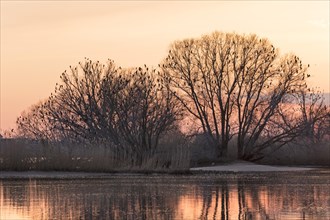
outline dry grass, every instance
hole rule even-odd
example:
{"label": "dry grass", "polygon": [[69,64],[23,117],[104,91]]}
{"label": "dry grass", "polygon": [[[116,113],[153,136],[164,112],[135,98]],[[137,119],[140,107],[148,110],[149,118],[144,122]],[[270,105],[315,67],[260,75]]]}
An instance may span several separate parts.
{"label": "dry grass", "polygon": [[165,147],[162,144],[162,150],[158,150],[156,154],[152,156],[144,155],[142,165],[137,166],[132,156],[117,149],[109,144],[104,144],[96,146],[88,145],[83,145],[64,143],[50,143],[36,142],[28,140],[10,139],[2,139],[0,147],[0,170],[25,171],[29,170],[52,171],[74,171],[97,172],[185,172],[189,170],[189,164],[190,160],[188,147],[179,143],[172,143],[173,145]]}
{"label": "dry grass", "polygon": [[[19,139],[0,139],[0,170],[23,171],[31,170],[50,171],[74,171],[97,172],[141,172],[148,173],[152,172],[185,173],[189,171],[190,166],[199,161],[198,165],[203,165],[200,160],[206,158],[206,163],[217,162],[221,163],[225,161],[234,159],[236,153],[235,140],[230,143],[229,152],[229,157],[221,161],[204,157],[210,153],[203,151],[203,143],[194,143],[194,141],[189,141],[179,134],[170,134],[160,142],[159,146],[154,155],[151,156],[147,154],[143,156],[141,165],[136,165],[136,160],[129,154],[117,149],[110,144],[105,143],[96,145],[88,144],[52,143],[37,142],[29,140]],[[274,153],[257,162],[265,164],[290,165],[303,165],[330,166],[330,146],[328,142],[321,142],[315,145],[303,141],[301,144],[290,144],[285,146]],[[199,158],[196,158],[197,151]],[[191,154],[195,154],[194,158]]]}
{"label": "dry grass", "polygon": [[317,143],[310,143],[307,141],[299,141],[301,142],[288,144],[284,146],[277,151],[267,156],[259,162],[266,164],[289,165],[306,165],[321,166],[325,166],[330,167],[330,145],[328,141],[324,141]]}

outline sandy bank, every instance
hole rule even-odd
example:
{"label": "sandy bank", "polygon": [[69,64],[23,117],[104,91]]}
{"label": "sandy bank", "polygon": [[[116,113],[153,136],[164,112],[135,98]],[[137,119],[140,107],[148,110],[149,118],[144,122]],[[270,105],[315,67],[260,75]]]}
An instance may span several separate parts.
{"label": "sandy bank", "polygon": [[308,167],[299,167],[283,166],[279,166],[261,165],[249,162],[241,161],[238,162],[236,162],[228,164],[223,165],[219,165],[204,167],[198,167],[192,168],[189,170],[194,171],[206,171],[227,172],[276,172],[287,171],[285,172],[292,171],[308,171],[313,170],[318,168]]}

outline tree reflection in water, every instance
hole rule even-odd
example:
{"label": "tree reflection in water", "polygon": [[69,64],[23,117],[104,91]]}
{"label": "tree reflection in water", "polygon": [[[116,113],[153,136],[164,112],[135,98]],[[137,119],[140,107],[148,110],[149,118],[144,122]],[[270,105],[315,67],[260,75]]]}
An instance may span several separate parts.
{"label": "tree reflection in water", "polygon": [[329,173],[301,174],[296,174],[265,175],[257,175],[253,174],[241,175],[230,174],[226,175],[200,175],[184,176],[156,175],[146,176],[140,175],[114,176],[103,179],[29,180],[0,180],[0,219],[104,219],[220,219],[224,220],[237,219],[241,220],[260,219],[330,219]]}

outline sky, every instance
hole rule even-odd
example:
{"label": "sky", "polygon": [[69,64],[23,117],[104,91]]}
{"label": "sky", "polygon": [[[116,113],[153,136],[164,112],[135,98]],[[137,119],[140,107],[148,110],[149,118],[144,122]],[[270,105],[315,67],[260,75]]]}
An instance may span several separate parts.
{"label": "sky", "polygon": [[8,130],[15,127],[16,118],[25,110],[39,101],[47,98],[54,89],[56,83],[60,82],[59,75],[71,65],[76,65],[86,57],[105,63],[109,57],[118,65],[124,67],[132,67],[145,65],[156,66],[166,56],[170,45],[173,41],[209,34],[215,31],[230,32],[235,32],[239,34],[256,34],[260,37],[268,38],[274,46],[280,49],[281,54],[294,53],[301,58],[304,64],[310,64],[310,72],[312,76],[309,80],[309,84],[313,87],[317,86],[321,91],[330,92],[329,56],[329,1],[192,1],[57,1],[11,1],[1,0],[1,35],[0,130]]}

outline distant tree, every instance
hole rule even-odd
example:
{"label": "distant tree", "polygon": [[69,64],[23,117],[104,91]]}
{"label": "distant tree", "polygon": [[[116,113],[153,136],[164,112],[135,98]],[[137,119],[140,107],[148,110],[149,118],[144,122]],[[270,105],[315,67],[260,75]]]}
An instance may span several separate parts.
{"label": "distant tree", "polygon": [[298,111],[299,113],[299,118],[298,122],[300,123],[302,128],[302,132],[300,133],[300,137],[303,137],[309,141],[314,145],[321,142],[325,140],[329,141],[330,137],[330,111],[329,106],[324,105],[324,97],[321,92],[313,89],[309,89],[307,90],[305,89],[300,91],[295,94],[293,102],[297,102],[299,107]]}
{"label": "distant tree", "polygon": [[229,142],[233,136],[237,136],[238,157],[243,159],[254,160],[262,158],[262,152],[270,145],[288,141],[297,134],[297,127],[290,130],[277,130],[277,132],[271,132],[271,121],[279,115],[280,104],[285,96],[305,87],[306,68],[297,57],[293,55],[279,56],[277,51],[267,39],[261,39],[254,35],[242,35],[216,32],[197,39],[190,39],[174,42],[171,46],[168,56],[162,64],[163,72],[163,77],[171,86],[171,91],[190,114],[199,121],[202,131],[207,134],[211,142],[218,150],[218,156],[226,156]]}
{"label": "distant tree", "polygon": [[41,140],[50,139],[54,140],[56,139],[55,130],[51,128],[55,125],[52,125],[46,116],[46,111],[44,111],[44,108],[45,102],[41,101],[40,102],[36,104],[31,106],[27,111],[23,111],[19,117],[18,117],[16,122],[17,126],[17,134],[19,137],[23,137],[35,140]]}
{"label": "distant tree", "polygon": [[62,82],[56,85],[55,92],[44,102],[32,107],[30,111],[21,115],[17,122],[19,130],[24,134],[35,138],[68,139],[75,141],[90,141],[111,143],[127,153],[132,154],[141,161],[142,155],[147,153],[151,155],[155,152],[160,138],[175,126],[179,115],[179,109],[173,96],[169,91],[168,86],[158,77],[154,70],[147,67],[132,69],[123,69],[116,67],[113,61],[109,60],[106,65],[87,59],[76,67],[70,67],[70,72],[63,72],[60,78]]}

